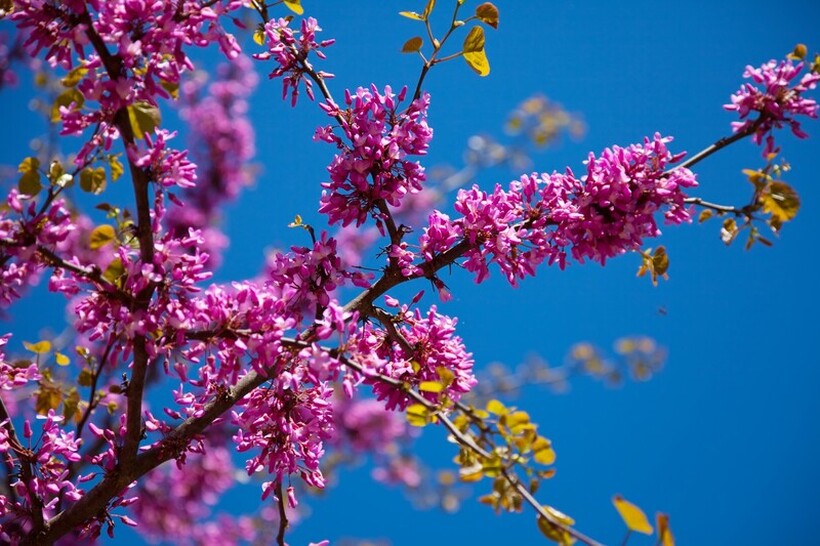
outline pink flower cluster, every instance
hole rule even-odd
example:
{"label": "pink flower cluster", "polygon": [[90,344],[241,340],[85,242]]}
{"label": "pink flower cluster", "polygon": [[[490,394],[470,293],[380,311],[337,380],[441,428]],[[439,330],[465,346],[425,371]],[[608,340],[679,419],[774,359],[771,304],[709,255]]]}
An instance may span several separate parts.
{"label": "pink flower cluster", "polygon": [[150,173],[150,179],[163,187],[171,187],[176,186],[183,189],[190,189],[196,185],[197,173],[197,167],[187,159],[187,151],[180,151],[168,147],[167,142],[176,136],[176,132],[170,132],[164,129],[156,129],[154,137],[145,134],[145,151],[141,152],[133,148],[128,150],[130,158],[134,165]]}
{"label": "pink flower cluster", "polygon": [[[291,90],[291,104],[295,107],[298,97],[300,81],[304,85],[309,98],[314,101],[314,95],[311,80],[305,77],[306,70],[313,70],[308,58],[311,52],[321,59],[326,59],[325,55],[320,49],[331,45],[336,41],[332,39],[316,42],[316,33],[322,30],[316,20],[311,17],[301,21],[301,32],[289,28],[290,21],[284,18],[272,19],[265,24],[264,31],[268,50],[263,53],[254,55],[255,59],[264,60],[272,58],[280,65],[269,74],[269,78],[283,77],[283,100]],[[316,73],[322,78],[333,78],[332,74],[322,71]]]}
{"label": "pink flower cluster", "polygon": [[296,384],[284,378],[274,378],[269,388],[255,390],[242,401],[243,410],[233,412],[232,420],[238,429],[234,439],[240,452],[256,449],[258,454],[249,459],[246,466],[249,476],[264,470],[276,480],[263,483],[263,499],[274,493],[273,484],[289,474],[299,474],[305,482],[314,487],[324,487],[325,480],[319,467],[321,457],[324,453],[323,442],[333,435],[334,421],[331,400],[333,389],[324,382],[312,387]]}
{"label": "pink flower cluster", "polygon": [[[131,348],[131,342],[136,335],[147,335],[148,341],[147,349],[153,357],[165,349],[161,346],[164,341],[151,334],[160,330],[176,328],[185,323],[191,312],[191,296],[200,291],[199,284],[211,277],[211,272],[206,268],[207,256],[199,251],[202,241],[199,232],[192,230],[184,237],[177,238],[167,233],[160,233],[160,224],[165,212],[162,202],[162,192],[159,188],[154,209],[154,228],[156,235],[152,263],[146,264],[139,259],[137,251],[127,244],[118,245],[115,255],[122,273],[117,283],[122,293],[135,295],[151,284],[155,287],[155,295],[147,310],[135,310],[128,299],[113,297],[105,291],[97,290],[78,299],[72,308],[76,319],[74,326],[78,333],[88,336],[89,341],[104,339],[111,335],[123,336],[123,342],[115,345],[110,355],[111,363],[116,362],[116,357],[128,358]],[[52,284],[68,295],[75,295],[86,280],[73,274],[68,278],[63,278]]]}
{"label": "pink flower cluster", "polygon": [[51,201],[45,210],[38,210],[37,201],[33,199],[28,200],[14,189],[8,194],[6,211],[0,208],[0,307],[7,306],[20,297],[22,288],[35,280],[37,274],[46,265],[38,250],[38,245],[52,250],[67,238],[75,228],[70,213],[61,199]]}
{"label": "pink flower cluster", "polygon": [[[375,372],[399,381],[412,388],[417,388],[421,382],[428,381],[442,382],[443,388],[440,393],[422,392],[422,395],[435,402],[446,397],[454,401],[469,391],[476,382],[473,372],[473,355],[467,351],[460,337],[455,334],[456,319],[438,313],[436,306],[432,306],[425,316],[417,309],[413,312],[406,306],[401,306],[398,315],[401,320],[396,330],[403,339],[401,343],[391,339],[388,332],[365,325],[356,332],[348,344],[351,349],[351,360],[356,361],[365,369],[364,383],[371,385],[378,399],[383,400],[387,409],[405,409],[412,401],[404,387],[396,387],[376,378],[368,376],[368,372]],[[387,297],[388,305],[398,306],[398,301]]]}
{"label": "pink flower cluster", "polygon": [[302,312],[315,313],[316,309],[326,307],[330,302],[334,291],[352,277],[355,283],[360,286],[367,286],[367,280],[361,275],[352,275],[341,269],[341,262],[336,251],[336,241],[323,232],[312,248],[293,246],[290,253],[276,253],[269,258],[266,265],[269,278],[281,291],[281,297],[287,307],[301,316]]}
{"label": "pink flower cluster", "polygon": [[[34,431],[29,420],[24,421],[21,441],[27,445],[14,447],[11,445],[5,422],[0,424],[0,455],[18,468],[22,465],[30,465],[29,480],[24,479],[25,474],[22,470],[9,476],[11,480],[9,484],[15,494],[14,498],[0,495],[0,521],[4,522],[0,530],[0,538],[10,542],[11,538],[4,532],[18,527],[25,528],[31,520],[35,501],[43,507],[44,515],[53,515],[58,504],[62,499],[74,503],[82,497],[83,492],[69,477],[69,464],[82,460],[79,453],[80,441],[76,439],[74,432],[66,432],[63,423],[64,417],[55,414],[54,410],[49,410],[48,415],[38,415],[36,419],[44,421],[36,440],[32,442]],[[78,482],[88,481],[93,475],[79,477]],[[16,450],[21,448],[27,451],[25,458]]]}
{"label": "pink flower cluster", "polygon": [[[204,3],[192,0],[169,2],[154,0],[101,0],[56,2],[49,0],[23,0],[16,2],[12,18],[29,35],[24,45],[33,57],[45,49],[48,63],[68,70],[75,67],[75,54],[79,57],[79,81],[76,86],[85,102],[96,101],[99,108],[87,109],[77,100],[59,110],[64,123],[62,134],[79,134],[87,128],[96,126],[94,134],[78,155],[76,164],[82,164],[98,145],[108,149],[119,134],[114,122],[116,111],[139,102],[155,106],[157,97],[169,97],[168,90],[179,86],[181,72],[194,68],[184,49],[189,46],[203,47],[215,41],[229,58],[236,57],[240,51],[235,39],[221,27],[220,17],[243,6],[242,0],[222,0]],[[96,48],[103,47],[111,48],[103,53]]]}
{"label": "pink flower cluster", "polygon": [[357,226],[363,225],[369,213],[377,217],[377,225],[381,226],[380,216],[384,211],[377,211],[380,202],[384,202],[397,208],[405,195],[421,191],[425,177],[423,167],[417,162],[407,160],[408,156],[425,154],[432,136],[432,130],[425,121],[430,97],[426,94],[414,101],[403,111],[398,111],[398,105],[406,98],[406,87],[396,97],[388,85],[382,95],[374,85],[369,90],[360,87],[353,96],[349,91],[344,95],[347,108],[343,110],[333,103],[321,105],[328,114],[341,121],[345,140],[334,134],[331,126],[318,129],[314,138],[335,144],[341,151],[328,166],[331,181],[321,184],[325,189],[321,199],[319,211],[328,215],[331,224],[340,223],[345,226],[355,221]]}
{"label": "pink flower cluster", "polygon": [[455,210],[462,215],[454,220],[442,212],[434,211],[420,240],[422,256],[429,261],[463,239],[470,244],[463,267],[476,274],[476,282],[481,282],[489,276],[489,264],[496,263],[511,284],[528,275],[534,275],[536,266],[545,261],[565,267],[569,248],[573,258],[580,262],[590,259],[604,264],[607,259],[641,247],[644,238],[660,235],[654,214],[663,211],[668,223],[676,224],[690,220],[689,213],[684,203],[684,189],[697,185],[695,175],[687,169],[676,168],[666,171],[667,166],[680,160],[684,154],[671,154],[666,145],[672,138],[657,135],[641,144],[608,148],[597,158],[591,153],[587,162],[587,175],[579,179],[572,172],[522,176],[505,190],[498,184],[491,194],[476,187],[458,192]]}
{"label": "pink flower cluster", "polygon": [[[30,382],[37,381],[42,378],[36,363],[32,362],[25,366],[18,362],[15,363],[7,361],[3,349],[7,344],[11,334],[0,336],[0,398],[4,404],[9,417],[15,417],[18,413],[18,398],[14,393],[2,391],[17,391]],[[4,432],[0,430],[0,436]],[[0,445],[4,441],[0,439]]]}
{"label": "pink flower cluster", "polygon": [[[800,75],[804,68],[803,61],[795,64],[789,59],[778,62],[771,60],[757,68],[748,65],[742,77],[752,80],[752,83],[744,83],[736,94],[731,95],[731,103],[723,106],[726,110],[737,111],[742,121],[732,123],[733,132],[745,131],[754,126],[753,142],[761,145],[765,136],[766,142],[763,152],[764,157],[775,151],[772,129],[788,125],[797,138],[807,138],[807,134],[802,131],[800,124],[794,117],[802,115],[812,118],[817,118],[818,105],[815,100],[803,96],[804,93],[815,88],[820,78],[820,74],[808,71],[794,84],[794,80]],[[756,112],[760,115],[755,119],[747,119],[752,112]]]}

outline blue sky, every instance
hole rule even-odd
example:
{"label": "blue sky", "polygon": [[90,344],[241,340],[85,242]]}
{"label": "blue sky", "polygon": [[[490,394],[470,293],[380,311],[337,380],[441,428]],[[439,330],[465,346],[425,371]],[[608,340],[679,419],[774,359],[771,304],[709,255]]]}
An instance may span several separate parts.
{"label": "blue sky", "polygon": [[[794,167],[785,179],[801,194],[802,209],[771,248],[724,247],[715,222],[664,229],[663,240],[671,256],[670,280],[657,286],[635,276],[639,259],[627,255],[608,264],[547,268],[514,291],[497,275],[479,287],[459,271],[445,279],[456,297],[442,311],[460,318],[460,331],[479,366],[499,360],[513,365],[534,353],[558,365],[572,344],[585,340],[607,349],[622,335],[649,334],[670,351],[665,369],[649,381],[610,388],[586,378],[576,379],[566,395],[531,387],[515,404],[529,411],[558,451],[557,476],[539,491],[539,498],[576,518],[580,530],[608,544],[620,543],[624,529],[609,499],[620,493],[650,513],[666,511],[679,544],[804,544],[820,531],[813,508],[820,505],[820,418],[818,337],[815,236],[820,230],[820,198],[814,164],[820,150],[820,124],[804,124],[812,139],[802,142],[782,133],[783,155]],[[676,138],[672,149],[695,152],[728,133],[733,116],[721,107],[739,86],[744,66],[779,58],[803,41],[815,52],[820,4],[794,1],[777,12],[769,2],[498,2],[502,20],[498,31],[487,31],[487,50],[493,72],[480,79],[459,60],[436,67],[427,79],[435,137],[425,164],[458,163],[467,137],[480,132],[499,135],[508,111],[537,91],[584,115],[589,131],[579,143],[570,140],[535,158],[534,171],[580,170],[587,153],[615,144],[627,145],[657,131]],[[326,122],[323,113],[303,97],[295,110],[280,100],[280,84],[263,78],[252,104],[261,177],[228,211],[228,233],[233,240],[218,280],[249,277],[259,271],[263,249],[302,243],[302,234],[286,227],[296,213],[321,226],[315,211],[331,148],[310,140],[315,126]],[[348,475],[322,500],[310,501],[314,514],[291,534],[291,544],[347,537],[388,539],[396,546],[427,544],[529,544],[541,540],[531,512],[495,517],[487,507],[468,501],[457,515],[414,510],[397,489],[383,489],[362,468]],[[360,85],[415,85],[419,59],[398,52],[403,42],[423,29],[396,12],[423,9],[423,1],[346,3],[303,0],[306,9],[336,41],[322,67],[338,76],[329,85],[336,96]],[[741,169],[761,167],[759,149],[746,140],[698,165],[699,195],[715,202],[744,203],[750,192]],[[27,87],[2,92],[2,118],[21,131],[0,133],[0,163],[15,164],[41,127],[23,123]],[[429,429],[419,443],[426,464],[446,469],[454,452],[441,430]],[[17,306],[4,330],[36,332],[44,306]],[[521,174],[493,172],[476,180],[487,189]],[[630,545],[651,545],[651,540],[633,535]],[[62,302],[47,298],[56,314],[62,313]],[[473,490],[481,495],[490,484],[478,483]],[[439,11],[450,11],[449,1],[439,0]],[[256,502],[252,494],[230,502]]]}

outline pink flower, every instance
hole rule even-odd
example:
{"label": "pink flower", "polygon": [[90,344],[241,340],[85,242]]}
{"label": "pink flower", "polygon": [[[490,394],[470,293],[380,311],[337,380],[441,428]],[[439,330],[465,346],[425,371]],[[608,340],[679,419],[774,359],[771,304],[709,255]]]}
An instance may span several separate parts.
{"label": "pink flower", "polygon": [[[412,402],[404,388],[398,388],[373,377],[368,377],[367,372],[375,372],[400,381],[411,387],[417,387],[423,381],[441,382],[444,386],[440,393],[421,392],[423,396],[434,402],[443,396],[456,401],[477,382],[472,372],[473,364],[472,354],[467,351],[460,337],[455,334],[456,319],[439,314],[435,306],[431,307],[425,317],[417,310],[411,312],[407,306],[402,306],[399,315],[401,321],[397,326],[397,330],[407,343],[398,343],[390,339],[385,331],[375,330],[368,325],[362,326],[349,345],[359,345],[351,353],[350,358],[360,364],[365,370],[364,382],[371,385],[378,399],[384,401],[387,409],[404,409]],[[377,356],[379,360],[360,360],[358,356],[363,347],[363,343],[371,353]]]}
{"label": "pink flower", "polygon": [[[807,138],[807,134],[802,131],[800,124],[794,117],[802,115],[812,118],[817,118],[818,105],[815,100],[804,97],[804,93],[815,88],[820,78],[820,73],[808,72],[801,77],[797,83],[793,84],[804,68],[804,63],[800,62],[795,65],[792,60],[787,59],[778,63],[773,59],[757,68],[747,66],[743,76],[754,83],[744,83],[736,94],[731,95],[731,103],[723,106],[726,110],[737,111],[742,121],[732,123],[733,132],[742,132],[755,125],[753,141],[759,145],[768,134],[763,152],[764,158],[774,151],[774,139],[771,133],[773,129],[788,125],[797,138]],[[758,117],[754,119],[746,119],[753,112],[758,112]]]}
{"label": "pink flower", "polygon": [[[305,69],[312,69],[308,59],[311,52],[321,59],[326,59],[325,54],[319,49],[332,45],[335,40],[315,41],[316,33],[322,30],[316,20],[311,17],[301,21],[301,32],[289,28],[289,20],[283,18],[279,19],[272,19],[265,24],[264,31],[267,42],[268,51],[253,56],[257,59],[264,60],[272,58],[280,65],[269,74],[269,78],[283,77],[283,100],[287,95],[289,89],[291,93],[291,103],[294,107],[297,101],[299,84],[303,83],[310,99],[314,101],[314,96],[311,79],[305,77]],[[323,78],[333,78],[332,74],[319,70],[318,75]]]}
{"label": "pink flower", "polygon": [[329,191],[323,192],[319,211],[328,215],[331,224],[340,223],[344,226],[354,222],[360,227],[370,214],[377,218],[377,225],[381,227],[380,212],[375,209],[381,200],[394,207],[399,207],[406,195],[420,192],[425,178],[423,166],[406,158],[412,155],[424,155],[432,137],[432,129],[427,125],[426,116],[430,96],[426,95],[411,103],[404,112],[398,111],[398,105],[406,95],[406,87],[396,97],[388,85],[382,94],[372,85],[370,90],[359,88],[354,96],[348,91],[345,96],[346,110],[341,110],[334,104],[322,105],[328,114],[343,119],[342,129],[346,137],[344,141],[328,128],[317,133],[317,139],[333,143],[341,150],[328,167],[331,180],[321,185]]}

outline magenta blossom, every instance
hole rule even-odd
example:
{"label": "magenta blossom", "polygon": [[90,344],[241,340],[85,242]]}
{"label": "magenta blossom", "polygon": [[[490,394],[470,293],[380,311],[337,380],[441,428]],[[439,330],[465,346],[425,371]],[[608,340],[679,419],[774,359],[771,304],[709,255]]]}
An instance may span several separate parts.
{"label": "magenta blossom", "polygon": [[[747,66],[743,76],[753,82],[743,84],[736,94],[731,95],[731,103],[723,106],[726,110],[737,111],[742,121],[732,123],[733,132],[742,132],[754,127],[753,141],[759,145],[767,137],[763,153],[764,158],[774,151],[774,139],[771,133],[773,129],[788,125],[797,138],[807,138],[807,134],[802,131],[800,124],[794,117],[802,115],[812,118],[817,118],[818,105],[815,100],[802,96],[806,91],[814,89],[820,79],[820,74],[813,72],[806,72],[797,82],[793,83],[803,70],[805,64],[801,61],[795,65],[789,58],[778,63],[773,59],[757,68]],[[747,119],[752,112],[756,112],[760,115],[754,119]]]}
{"label": "magenta blossom", "polygon": [[[396,97],[388,85],[382,95],[374,85],[369,89],[359,88],[354,95],[346,91],[345,100],[347,108],[343,110],[334,104],[321,105],[330,115],[341,120],[346,140],[333,134],[331,126],[317,130],[315,139],[336,144],[341,151],[328,166],[331,180],[322,184],[327,191],[323,192],[319,211],[328,215],[331,224],[341,223],[343,227],[354,222],[360,227],[371,213],[379,219],[385,212],[377,210],[382,202],[398,208],[406,195],[420,192],[425,178],[423,167],[417,162],[407,160],[408,155],[425,155],[433,133],[426,121],[429,98],[427,94],[412,102],[405,111],[399,111],[398,107],[406,95],[406,87]],[[376,224],[381,227],[380,219]]]}
{"label": "magenta blossom", "polygon": [[[272,19],[265,24],[264,33],[267,43],[268,50],[264,53],[254,55],[255,59],[264,60],[272,58],[280,65],[269,74],[269,78],[283,77],[283,100],[291,90],[291,103],[294,107],[298,98],[298,90],[300,82],[304,84],[307,93],[310,99],[315,100],[311,80],[305,76],[305,71],[312,69],[308,59],[311,52],[321,59],[326,59],[325,54],[319,49],[332,45],[335,40],[331,39],[320,42],[315,41],[316,33],[322,30],[315,19],[311,17],[301,21],[301,32],[289,28],[290,21],[286,19]],[[333,78],[332,74],[319,70],[318,75],[323,78]]]}

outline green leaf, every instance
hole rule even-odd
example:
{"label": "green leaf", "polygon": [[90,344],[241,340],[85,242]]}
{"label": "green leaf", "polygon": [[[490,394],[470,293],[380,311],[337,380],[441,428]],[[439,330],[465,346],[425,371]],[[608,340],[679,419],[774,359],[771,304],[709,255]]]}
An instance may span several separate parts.
{"label": "green leaf", "polygon": [[168,81],[163,79],[159,79],[159,84],[171,97],[174,100],[178,99],[179,95],[179,82]]}
{"label": "green leaf", "polygon": [[21,194],[32,196],[38,194],[42,188],[41,175],[39,171],[40,163],[38,159],[34,157],[27,157],[18,165],[18,172],[23,173],[18,183],[18,188]]}
{"label": "green leaf", "polygon": [[664,246],[660,246],[654,251],[652,260],[655,274],[661,276],[665,275],[668,269],[669,265],[669,260],[668,255]]}
{"label": "green leaf", "polygon": [[106,186],[106,175],[103,167],[99,167],[93,168],[89,167],[80,171],[80,188],[84,191],[97,195],[101,194],[104,190]]}
{"label": "green leaf", "polygon": [[24,173],[18,181],[18,188],[21,194],[31,196],[37,195],[42,188],[41,177],[40,173],[36,171]]}
{"label": "green leaf", "polygon": [[85,77],[88,72],[88,68],[84,66],[78,66],[71,70],[61,81],[62,85],[69,88],[73,88]]}
{"label": "green leaf", "polygon": [[90,241],[89,245],[92,250],[96,250],[112,242],[116,239],[116,233],[114,227],[108,224],[104,224],[96,227],[92,232],[90,236]]}
{"label": "green leaf", "polygon": [[120,258],[116,256],[103,272],[103,278],[116,285],[121,287],[121,279],[125,273],[125,269]]}
{"label": "green leaf", "polygon": [[74,110],[79,109],[84,105],[84,96],[75,88],[68,88],[57,96],[51,108],[50,119],[52,123],[56,123],[61,120],[60,107],[69,107],[73,102],[74,106]]}
{"label": "green leaf", "polygon": [[24,347],[29,351],[39,355],[47,353],[51,350],[52,345],[50,341],[45,340],[35,343],[23,342]]}
{"label": "green leaf", "polygon": [[78,377],[78,383],[80,386],[89,387],[93,384],[93,374],[90,368],[86,367],[81,370],[81,371]]}
{"label": "green leaf", "polygon": [[141,101],[128,106],[128,114],[131,127],[136,138],[143,138],[147,134],[153,134],[155,129],[161,124],[161,116],[159,108],[145,101]]}
{"label": "green leaf", "polygon": [[487,76],[490,72],[490,66],[484,50],[485,39],[483,28],[478,26],[472,28],[465,39],[463,46],[463,56],[468,65],[477,73],[482,77]]}
{"label": "green leaf", "polygon": [[298,15],[301,15],[305,12],[301,4],[300,0],[283,0],[284,5],[293,12]]}
{"label": "green leaf", "polygon": [[81,398],[79,392],[76,388],[72,388],[64,399],[63,402],[63,416],[69,420],[74,419],[77,423],[82,417],[82,413],[79,409]]}
{"label": "green leaf", "polygon": [[423,44],[422,37],[416,36],[406,41],[401,50],[402,53],[409,53],[418,52]]}
{"label": "green leaf", "polygon": [[619,513],[628,529],[637,532],[644,534],[651,535],[654,530],[643,511],[637,506],[629,502],[619,495],[615,495],[612,500],[613,504]]}
{"label": "green leaf", "polygon": [[425,20],[422,15],[417,13],[418,12],[406,11],[403,11],[399,12],[399,16],[400,15],[407,18],[420,21],[424,21]]}
{"label": "green leaf", "polygon": [[486,2],[476,7],[476,17],[483,22],[494,29],[498,29],[499,17],[499,12],[496,6],[490,2]]}

